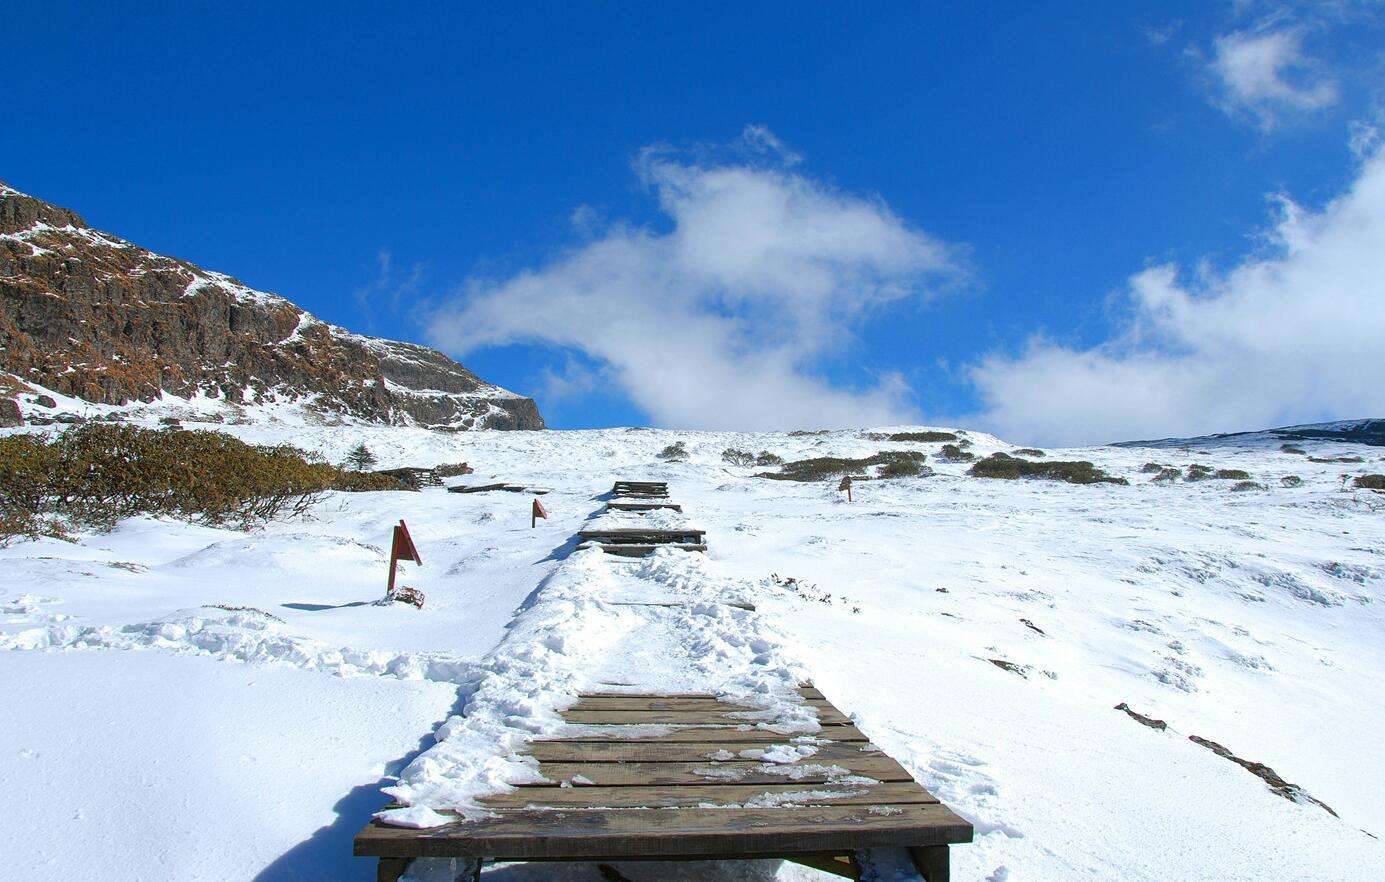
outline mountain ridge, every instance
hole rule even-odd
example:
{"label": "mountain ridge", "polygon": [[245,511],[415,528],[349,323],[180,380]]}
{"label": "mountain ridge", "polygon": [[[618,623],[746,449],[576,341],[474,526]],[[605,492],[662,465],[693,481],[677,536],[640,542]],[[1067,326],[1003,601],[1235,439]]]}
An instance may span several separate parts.
{"label": "mountain ridge", "polygon": [[325,420],[350,419],[371,423],[443,429],[544,429],[544,422],[533,400],[487,382],[437,350],[420,345],[357,334],[317,318],[280,295],[251,288],[231,276],[149,250],[89,226],[78,213],[28,195],[0,182],[0,396],[17,403],[5,407],[13,413],[55,393],[110,408],[214,401],[243,415],[261,406],[289,404]]}

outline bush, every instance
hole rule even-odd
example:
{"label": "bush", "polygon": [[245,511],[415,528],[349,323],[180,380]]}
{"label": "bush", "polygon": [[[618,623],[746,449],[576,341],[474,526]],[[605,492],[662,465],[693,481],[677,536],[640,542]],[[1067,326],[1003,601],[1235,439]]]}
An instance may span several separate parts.
{"label": "bush", "polygon": [[729,448],[723,451],[722,456],[723,461],[733,465],[742,466],[748,466],[755,463],[755,455],[751,452],[733,448]]}
{"label": "bush", "polygon": [[475,470],[466,463],[453,463],[449,464],[440,464],[434,467],[434,471],[437,477],[441,478],[454,477],[473,473]]}
{"label": "bush", "polygon": [[1128,483],[1124,478],[1112,477],[1088,461],[1054,461],[1038,463],[1016,458],[1003,453],[997,453],[977,463],[969,470],[969,474],[975,477],[1006,479],[1015,479],[1031,477],[1064,481],[1077,484],[1111,483],[1124,485]]}
{"label": "bush", "polygon": [[1385,490],[1385,475],[1379,474],[1370,474],[1356,477],[1353,482],[1353,486],[1360,489],[1381,490]]}
{"label": "bush", "polygon": [[822,430],[794,430],[787,433],[791,437],[802,437],[819,436],[829,434],[829,430],[824,429]]}
{"label": "bush", "polygon": [[975,455],[965,451],[955,444],[944,444],[938,455],[940,460],[948,462],[970,462],[975,459]]}
{"label": "bush", "polygon": [[887,462],[880,468],[878,476],[882,478],[917,477],[926,477],[934,474],[932,469],[923,464],[922,460],[909,460],[898,460]]}
{"label": "bush", "polygon": [[782,457],[767,451],[762,451],[755,457],[755,465],[760,466],[765,466],[782,465],[784,461]]}
{"label": "bush", "polygon": [[[927,457],[919,451],[891,451],[878,453],[870,457],[855,459],[836,457],[820,457],[786,463],[779,473],[758,473],[756,477],[804,482],[824,480],[833,477],[860,473],[873,466],[881,466],[887,469],[907,469],[907,462],[920,467]],[[922,468],[911,474],[922,474]],[[896,471],[895,476],[907,473]]]}
{"label": "bush", "polygon": [[1315,463],[1342,463],[1357,464],[1365,461],[1362,457],[1354,455],[1346,455],[1334,457],[1315,457],[1309,456],[1308,461]]}
{"label": "bush", "polygon": [[1251,477],[1249,473],[1243,470],[1235,469],[1221,469],[1214,472],[1214,477],[1218,479],[1229,480],[1247,480]]}
{"label": "bush", "polygon": [[1020,448],[1014,451],[1015,455],[1038,457],[1042,457],[1046,455],[1044,451],[1036,448]]}
{"label": "bush", "polygon": [[1195,463],[1188,466],[1186,470],[1186,480],[1191,481],[1199,481],[1209,479],[1215,472],[1209,467]]}
{"label": "bush", "polygon": [[72,429],[57,437],[13,436],[0,441],[0,517],[7,535],[52,531],[62,524],[103,529],[130,515],[175,516],[207,524],[246,527],[283,515],[301,514],[334,483],[338,470],[290,446],[252,446],[222,433],[174,429],[148,430],[133,426],[92,422]]}
{"label": "bush", "polygon": [[688,454],[684,442],[679,441],[667,446],[657,454],[657,458],[668,460],[687,460]]}
{"label": "bush", "polygon": [[954,442],[959,440],[958,434],[939,431],[924,431],[922,432],[908,432],[896,433],[886,436],[885,440],[900,442],[919,442],[924,443],[947,442]]}
{"label": "bush", "polygon": [[341,470],[333,482],[332,489],[349,492],[398,491],[418,490],[418,487],[410,487],[403,481],[393,475],[381,472],[372,472]]}
{"label": "bush", "polygon": [[345,461],[348,466],[357,471],[367,471],[377,464],[377,458],[363,441],[349,451]]}
{"label": "bush", "polygon": [[1149,474],[1160,473],[1166,470],[1166,468],[1160,464],[1152,462],[1147,462],[1140,469],[1141,473]]}
{"label": "bush", "polygon": [[1232,492],[1246,492],[1260,490],[1267,490],[1266,486],[1251,480],[1243,480],[1236,483],[1230,488]]}
{"label": "bush", "polygon": [[1156,482],[1169,483],[1177,481],[1182,477],[1182,473],[1176,468],[1168,467],[1166,468],[1161,468],[1152,480]]}
{"label": "bush", "polygon": [[1283,487],[1289,488],[1298,487],[1303,484],[1302,478],[1296,475],[1288,475],[1281,478],[1280,482]]}
{"label": "bush", "polygon": [[1298,446],[1285,443],[1280,446],[1280,451],[1289,454],[1306,455],[1306,450]]}

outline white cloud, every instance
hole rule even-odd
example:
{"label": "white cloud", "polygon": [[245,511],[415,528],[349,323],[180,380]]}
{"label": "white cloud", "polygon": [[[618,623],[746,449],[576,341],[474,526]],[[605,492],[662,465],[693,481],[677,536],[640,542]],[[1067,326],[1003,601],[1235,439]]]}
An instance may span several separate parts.
{"label": "white cloud", "polygon": [[1263,129],[1274,128],[1285,114],[1318,110],[1335,104],[1340,96],[1337,83],[1321,72],[1320,66],[1302,51],[1304,31],[1300,28],[1289,27],[1276,30],[1234,32],[1214,39],[1215,54],[1210,66],[1219,83],[1221,93],[1219,105],[1229,114],[1250,117]]}
{"label": "white cloud", "polygon": [[1014,441],[1050,444],[1083,443],[1248,429],[1298,422],[1385,415],[1385,151],[1367,157],[1349,190],[1317,212],[1279,196],[1281,215],[1269,233],[1269,253],[1248,259],[1223,275],[1204,270],[1195,282],[1182,281],[1175,266],[1155,266],[1132,277],[1129,290],[1130,319],[1113,339],[1092,349],[1073,349],[1036,336],[1019,357],[992,355],[973,367],[971,374],[985,405],[978,422]]}
{"label": "white cloud", "polygon": [[876,424],[914,419],[905,382],[897,376],[878,377],[867,388],[849,389],[833,385],[819,374],[823,357],[849,349],[860,322],[885,304],[926,295],[931,281],[957,276],[953,249],[904,223],[879,201],[844,194],[785,168],[786,149],[767,129],[751,127],[744,136],[779,159],[774,163],[694,161],[664,148],[644,151],[635,166],[671,225],[667,232],[619,224],[541,267],[501,280],[473,280],[457,300],[438,311],[430,327],[435,343],[456,353],[513,342],[541,342],[575,350],[594,361],[660,426],[755,429]]}

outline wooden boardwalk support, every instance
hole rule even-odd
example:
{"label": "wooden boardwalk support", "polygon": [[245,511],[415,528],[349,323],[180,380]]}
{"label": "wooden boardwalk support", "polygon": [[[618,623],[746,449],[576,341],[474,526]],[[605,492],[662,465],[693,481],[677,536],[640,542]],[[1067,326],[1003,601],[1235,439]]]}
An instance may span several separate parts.
{"label": "wooden boardwalk support", "polygon": [[618,511],[632,511],[637,512],[664,509],[681,512],[683,506],[675,503],[652,500],[650,501],[612,501],[607,503],[607,509]]}
{"label": "wooden boardwalk support", "polygon": [[948,882],[948,846],[972,841],[973,827],[942,804],[872,743],[817,690],[807,685],[798,691],[803,702],[817,709],[822,728],[816,735],[817,752],[794,763],[763,762],[763,751],[794,738],[752,726],[753,709],[723,702],[710,694],[642,695],[623,693],[585,693],[562,717],[581,728],[530,744],[530,751],[546,781],[482,799],[494,817],[421,830],[392,827],[374,821],[355,838],[355,855],[381,858],[379,879],[397,879],[412,858],[431,857],[534,861],[700,860],[774,858],[805,864],[846,878],[869,879],[906,867],[927,882]]}

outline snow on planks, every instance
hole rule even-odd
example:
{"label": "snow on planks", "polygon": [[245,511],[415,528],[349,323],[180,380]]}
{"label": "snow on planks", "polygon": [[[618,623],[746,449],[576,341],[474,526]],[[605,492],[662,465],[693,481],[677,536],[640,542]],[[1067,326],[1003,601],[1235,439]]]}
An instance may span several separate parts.
{"label": "snow on planks", "polygon": [[382,879],[413,857],[441,857],[522,860],[738,859],[765,857],[803,862],[851,878],[869,878],[873,868],[903,861],[929,882],[947,881],[947,846],[972,840],[972,826],[949,810],[873,744],[814,688],[802,688],[801,700],[818,710],[821,730],[813,736],[817,753],[788,764],[764,761],[765,750],[794,738],[757,727],[734,714],[754,716],[755,710],[702,694],[652,695],[589,693],[562,714],[573,729],[529,745],[547,784],[525,785],[484,800],[495,816],[422,831],[373,824],[356,836],[355,854],[382,858]]}
{"label": "snow on planks", "polygon": [[[706,552],[705,531],[697,528],[680,528],[630,527],[618,529],[580,531],[578,535],[583,547],[595,546],[610,554],[639,557],[646,556],[658,548],[665,547],[688,551]],[[662,509],[682,512],[682,506],[672,502],[669,496],[667,483],[620,480],[614,483],[606,509],[639,515]]]}

